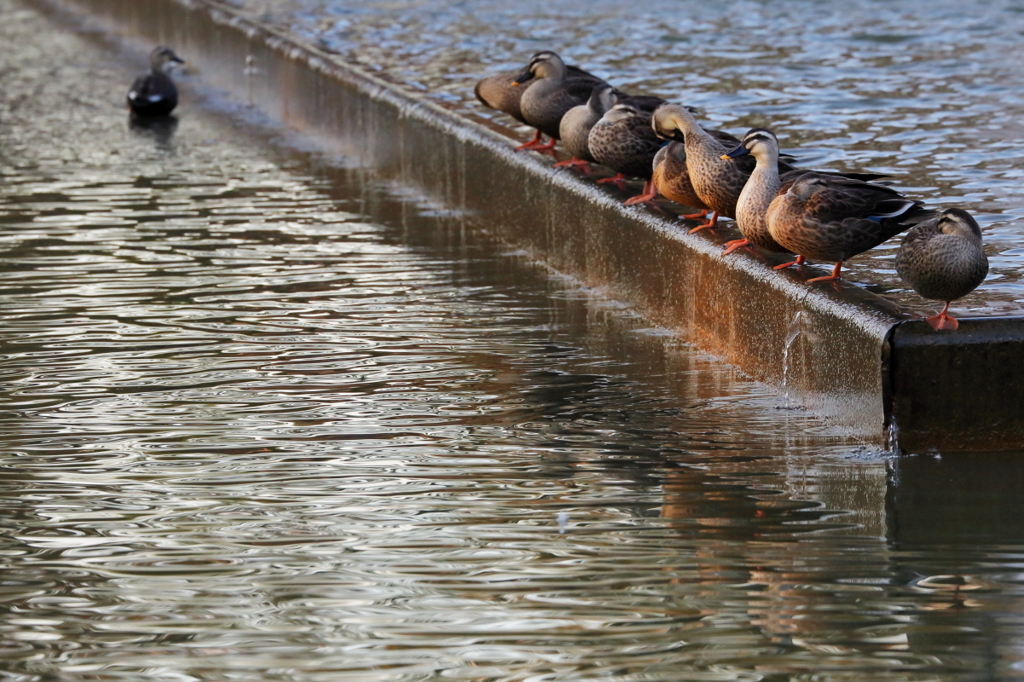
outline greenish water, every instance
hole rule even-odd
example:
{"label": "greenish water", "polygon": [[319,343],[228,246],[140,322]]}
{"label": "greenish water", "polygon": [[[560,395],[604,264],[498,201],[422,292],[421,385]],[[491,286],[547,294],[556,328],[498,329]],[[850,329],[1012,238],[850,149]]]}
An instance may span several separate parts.
{"label": "greenish water", "polygon": [[163,126],[131,124],[121,98],[143,60],[50,21],[26,3],[0,6],[0,192],[0,377],[0,681],[439,680],[1013,680],[1021,674],[1024,544],[1021,459],[1005,456],[889,458],[858,446],[766,389],[591,291],[463,230],[463,220],[400,187],[382,185],[204,90],[196,78],[184,78],[179,119]]}

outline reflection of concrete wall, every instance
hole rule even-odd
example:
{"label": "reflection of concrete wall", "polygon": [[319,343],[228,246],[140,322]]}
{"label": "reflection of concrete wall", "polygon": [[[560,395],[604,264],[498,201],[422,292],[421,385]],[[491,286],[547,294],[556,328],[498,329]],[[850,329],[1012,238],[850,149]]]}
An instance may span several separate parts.
{"label": "reflection of concrete wall", "polygon": [[[467,217],[467,226],[486,229],[555,267],[634,306],[641,314],[744,370],[753,377],[780,387],[793,399],[867,440],[882,444],[887,416],[887,336],[902,314],[885,301],[857,287],[806,286],[798,272],[773,273],[775,257],[721,256],[721,242],[730,236],[691,235],[646,211],[623,208],[617,199],[567,173],[551,174],[548,161],[512,152],[509,139],[339,61],[331,55],[244,18],[211,0],[50,0],[55,3],[85,9],[125,31],[172,46],[200,69],[203,81],[226,90],[355,160],[380,176],[416,188]],[[916,446],[917,420],[928,420],[928,411],[905,411],[900,423],[901,435]],[[928,433],[929,444],[940,444],[948,431],[969,423],[966,411],[959,422],[942,421]],[[913,388],[901,380],[900,391]]]}

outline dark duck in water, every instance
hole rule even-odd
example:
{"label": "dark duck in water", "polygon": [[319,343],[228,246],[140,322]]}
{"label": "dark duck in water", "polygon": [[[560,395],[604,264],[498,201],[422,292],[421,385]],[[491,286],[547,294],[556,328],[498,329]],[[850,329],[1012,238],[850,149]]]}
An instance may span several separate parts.
{"label": "dark duck in water", "polygon": [[184,63],[169,47],[159,46],[150,53],[150,72],[140,75],[133,83],[127,95],[128,104],[132,112],[139,116],[166,116],[176,107],[178,99],[177,88],[167,73],[173,64]]}

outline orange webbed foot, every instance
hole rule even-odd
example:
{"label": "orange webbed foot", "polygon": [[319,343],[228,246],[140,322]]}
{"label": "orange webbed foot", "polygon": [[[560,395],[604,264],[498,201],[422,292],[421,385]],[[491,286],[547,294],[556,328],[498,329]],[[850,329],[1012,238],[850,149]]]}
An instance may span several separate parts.
{"label": "orange webbed foot", "polygon": [[796,259],[793,261],[775,266],[772,268],[775,270],[779,270],[787,268],[794,266],[801,266],[805,263],[805,259],[802,255],[798,255]]}
{"label": "orange webbed foot", "polygon": [[951,302],[946,302],[944,307],[939,314],[924,319],[931,327],[937,331],[947,330],[954,331],[958,329],[959,324],[956,319],[948,314],[948,309]]}
{"label": "orange webbed foot", "polygon": [[615,176],[608,178],[604,178],[597,180],[597,184],[603,184],[610,183],[614,184],[621,190],[625,190],[625,176],[620,173]]}
{"label": "orange webbed foot", "polygon": [[726,248],[723,252],[723,255],[727,255],[741,248],[748,247],[751,245],[750,241],[746,239],[741,239],[737,240],[731,240],[725,244]]}
{"label": "orange webbed foot", "polygon": [[807,283],[830,281],[837,281],[841,279],[840,270],[841,270],[842,262],[838,262],[835,266],[831,274],[827,276],[814,278],[807,280]]}
{"label": "orange webbed foot", "polygon": [[689,235],[706,229],[716,229],[718,220],[718,212],[713,212],[707,222],[689,230]]}
{"label": "orange webbed foot", "polygon": [[687,220],[697,220],[704,219],[708,214],[708,210],[704,209],[697,213],[689,214],[683,214],[679,216],[680,219]]}
{"label": "orange webbed foot", "polygon": [[644,203],[649,203],[659,196],[659,192],[654,187],[652,181],[647,181],[644,186],[642,193],[639,195],[626,200],[623,204],[629,206]]}

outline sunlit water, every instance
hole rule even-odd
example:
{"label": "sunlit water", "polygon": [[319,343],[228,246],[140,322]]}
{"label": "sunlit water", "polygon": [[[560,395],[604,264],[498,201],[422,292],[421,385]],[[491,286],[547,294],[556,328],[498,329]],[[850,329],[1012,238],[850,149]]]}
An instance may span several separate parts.
{"label": "sunlit water", "polygon": [[[491,72],[521,68],[535,50],[551,49],[627,90],[653,94],[700,108],[705,122],[740,135],[752,126],[772,127],[803,166],[889,173],[899,188],[937,208],[961,206],[975,214],[984,230],[992,273],[977,293],[955,304],[961,314],[1020,314],[1024,297],[1024,249],[1019,248],[1024,229],[1024,137],[1020,123],[1024,115],[1024,2],[1017,0],[965,3],[955,0],[836,0],[786,2],[655,0],[644,2],[546,0],[438,2],[414,0],[233,0],[234,4],[292,29],[391,79],[421,91],[463,113],[514,126],[511,118],[484,110],[471,95],[474,81]],[[852,261],[850,281],[861,283],[919,313],[936,307],[910,292],[896,276],[893,264],[898,238]],[[525,140],[530,134],[521,128],[508,133]]]}
{"label": "sunlit water", "polygon": [[380,186],[340,160],[301,150],[284,134],[186,84],[177,126],[130,126],[121,98],[143,55],[125,55],[52,24],[25,5],[0,5],[0,237],[0,374],[4,381],[0,460],[0,681],[155,680],[367,680],[982,680],[1018,678],[1024,666],[1024,544],[1021,460],[1010,457],[887,457],[857,447],[759,385],[642,322],[630,312],[464,230],[461,219],[399,187]]}

